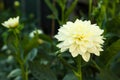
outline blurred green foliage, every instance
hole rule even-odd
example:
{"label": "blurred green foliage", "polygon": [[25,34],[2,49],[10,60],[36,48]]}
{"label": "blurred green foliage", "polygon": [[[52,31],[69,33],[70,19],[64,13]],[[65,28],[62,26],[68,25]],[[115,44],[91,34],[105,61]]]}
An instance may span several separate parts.
{"label": "blurred green foliage", "polygon": [[[27,19],[23,17],[20,21],[24,27],[21,30],[19,43],[15,42],[15,36],[10,32],[1,25],[0,26],[0,32],[1,36],[0,45],[1,50],[0,51],[0,80],[22,80],[21,75],[21,70],[18,63],[15,58],[15,53],[17,49],[13,48],[13,43],[16,43],[20,45],[18,48],[21,54],[20,57],[24,62],[25,60],[25,67],[27,67],[29,80],[77,80],[75,76],[71,70],[71,65],[75,67],[76,67],[75,62],[74,64],[75,59],[73,59],[69,52],[60,53],[58,48],[56,47],[57,41],[54,39],[45,34],[41,34],[37,37],[31,38],[28,36],[31,31],[36,27],[35,24],[36,22],[31,18]],[[105,38],[104,51],[102,52],[100,57],[95,57],[93,54],[91,60],[87,63],[83,61],[82,65],[83,79],[84,80],[120,80],[120,1],[118,0],[99,0],[97,1],[97,5],[93,5],[93,0],[89,0],[89,9],[88,13],[83,15],[87,15],[87,18],[86,17],[86,16],[79,17],[78,15],[74,15],[73,17],[78,17],[82,19],[87,19],[91,20],[94,24],[96,22],[100,27],[101,28],[105,30],[104,34]],[[56,26],[60,26],[68,21],[71,14],[74,10],[78,2],[78,0],[73,0],[73,1],[70,6],[66,6],[67,2],[67,0],[55,0],[56,5],[58,5],[60,9],[60,12],[50,0],[45,0],[46,4],[47,4],[51,11],[51,14],[46,15],[49,19],[54,19],[60,24]],[[11,10],[3,10],[0,14],[0,23],[1,23],[7,19],[12,16],[21,15],[18,10],[17,12],[13,14]],[[60,57],[62,56],[63,58]]]}

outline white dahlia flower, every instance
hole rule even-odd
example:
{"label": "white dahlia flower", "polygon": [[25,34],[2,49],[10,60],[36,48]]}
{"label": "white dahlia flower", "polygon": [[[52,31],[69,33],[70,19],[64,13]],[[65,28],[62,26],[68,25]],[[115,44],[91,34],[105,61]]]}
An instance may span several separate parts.
{"label": "white dahlia flower", "polygon": [[38,29],[33,31],[28,35],[32,38],[37,34],[42,34],[44,32],[42,30]]}
{"label": "white dahlia flower", "polygon": [[9,28],[14,28],[18,26],[19,24],[19,16],[15,18],[11,18],[6,21],[3,23],[2,24],[4,27]]}
{"label": "white dahlia flower", "polygon": [[69,21],[68,20],[67,24],[63,25],[59,30],[57,35],[55,35],[55,39],[56,37],[60,43],[56,46],[60,48],[61,48],[61,52],[63,52],[69,49],[69,51],[73,57],[75,57],[79,55],[80,54],[85,61],[88,62],[90,58],[90,53],[92,53],[98,56],[100,55],[100,51],[103,51],[102,46],[103,42],[104,43],[102,34],[104,31],[99,28],[100,27],[95,24],[91,24],[91,22],[89,21],[85,21],[79,20],[77,19],[74,23]]}

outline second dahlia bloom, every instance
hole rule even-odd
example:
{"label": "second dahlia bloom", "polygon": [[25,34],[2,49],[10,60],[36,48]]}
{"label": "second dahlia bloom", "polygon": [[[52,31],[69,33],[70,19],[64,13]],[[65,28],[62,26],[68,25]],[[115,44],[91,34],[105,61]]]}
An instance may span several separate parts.
{"label": "second dahlia bloom", "polygon": [[18,26],[19,24],[19,16],[15,18],[11,18],[6,21],[3,23],[2,24],[4,27],[9,28],[14,28]]}
{"label": "second dahlia bloom", "polygon": [[103,51],[102,46],[103,42],[104,43],[102,34],[104,31],[99,28],[100,27],[95,24],[91,24],[91,22],[89,21],[85,21],[79,20],[77,19],[74,23],[69,21],[60,28],[57,35],[55,35],[55,39],[56,37],[60,43],[56,46],[60,48],[61,48],[61,52],[63,52],[67,50],[69,50],[69,51],[73,57],[75,57],[79,55],[80,54],[85,61],[88,62],[90,58],[90,53],[92,53],[98,56],[100,55],[100,51]]}
{"label": "second dahlia bloom", "polygon": [[38,33],[38,34],[42,34],[44,32],[42,30],[38,29],[33,31],[28,35],[32,38]]}

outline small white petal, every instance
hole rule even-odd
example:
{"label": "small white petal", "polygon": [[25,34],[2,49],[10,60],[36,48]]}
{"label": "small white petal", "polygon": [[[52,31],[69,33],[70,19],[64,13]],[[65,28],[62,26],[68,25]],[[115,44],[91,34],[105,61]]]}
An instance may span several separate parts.
{"label": "small white petal", "polygon": [[86,53],[81,55],[83,59],[87,62],[89,61],[90,57],[90,53]]}
{"label": "small white petal", "polygon": [[97,50],[94,54],[97,56],[100,56],[100,52],[98,51]]}
{"label": "small white petal", "polygon": [[77,52],[75,51],[76,52],[71,52],[71,55],[74,57],[78,56]]}
{"label": "small white petal", "polygon": [[75,57],[78,55],[79,51],[79,49],[77,45],[72,45],[69,50],[70,51],[72,56]]}

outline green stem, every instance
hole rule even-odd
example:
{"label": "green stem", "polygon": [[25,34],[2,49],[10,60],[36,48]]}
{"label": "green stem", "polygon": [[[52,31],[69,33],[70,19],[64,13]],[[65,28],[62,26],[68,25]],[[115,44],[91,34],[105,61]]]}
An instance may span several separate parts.
{"label": "green stem", "polygon": [[15,56],[16,59],[19,64],[21,71],[22,80],[28,80],[28,73],[27,69],[24,64],[24,62],[20,57],[17,52]]}
{"label": "green stem", "polygon": [[91,18],[91,14],[92,8],[92,0],[89,0],[89,12],[88,16],[89,14],[89,20]]}
{"label": "green stem", "polygon": [[19,51],[18,46],[19,48],[19,38],[16,32],[14,31],[13,33],[15,37],[15,42],[13,42],[17,51]]}
{"label": "green stem", "polygon": [[82,80],[82,76],[81,65],[82,67],[81,62],[81,57],[80,54],[77,58],[77,63],[78,73],[77,78],[78,76],[78,80]]}
{"label": "green stem", "polygon": [[115,8],[116,10],[116,5],[114,1],[113,5],[112,14],[113,19],[115,16],[115,10],[116,12]]}
{"label": "green stem", "polygon": [[65,59],[59,56],[59,58],[62,63],[62,64],[66,66],[74,71],[76,71],[76,68],[69,64],[67,62]]}
{"label": "green stem", "polygon": [[28,76],[27,69],[25,68],[23,63],[20,64],[20,65],[22,72],[22,79],[24,80],[28,80]]}
{"label": "green stem", "polygon": [[20,43],[19,38],[19,37],[15,31],[14,30],[14,34],[16,39],[14,40],[16,40],[15,44],[16,52],[15,57],[17,61],[18,62],[21,69],[21,72],[22,80],[28,80],[28,74],[27,69],[25,65],[24,59],[21,58],[21,53],[19,52],[21,52],[19,48]]}
{"label": "green stem", "polygon": [[64,23],[64,9],[62,9],[62,26]]}
{"label": "green stem", "polygon": [[91,60],[95,67],[100,71],[101,69],[96,63],[94,60]]}

